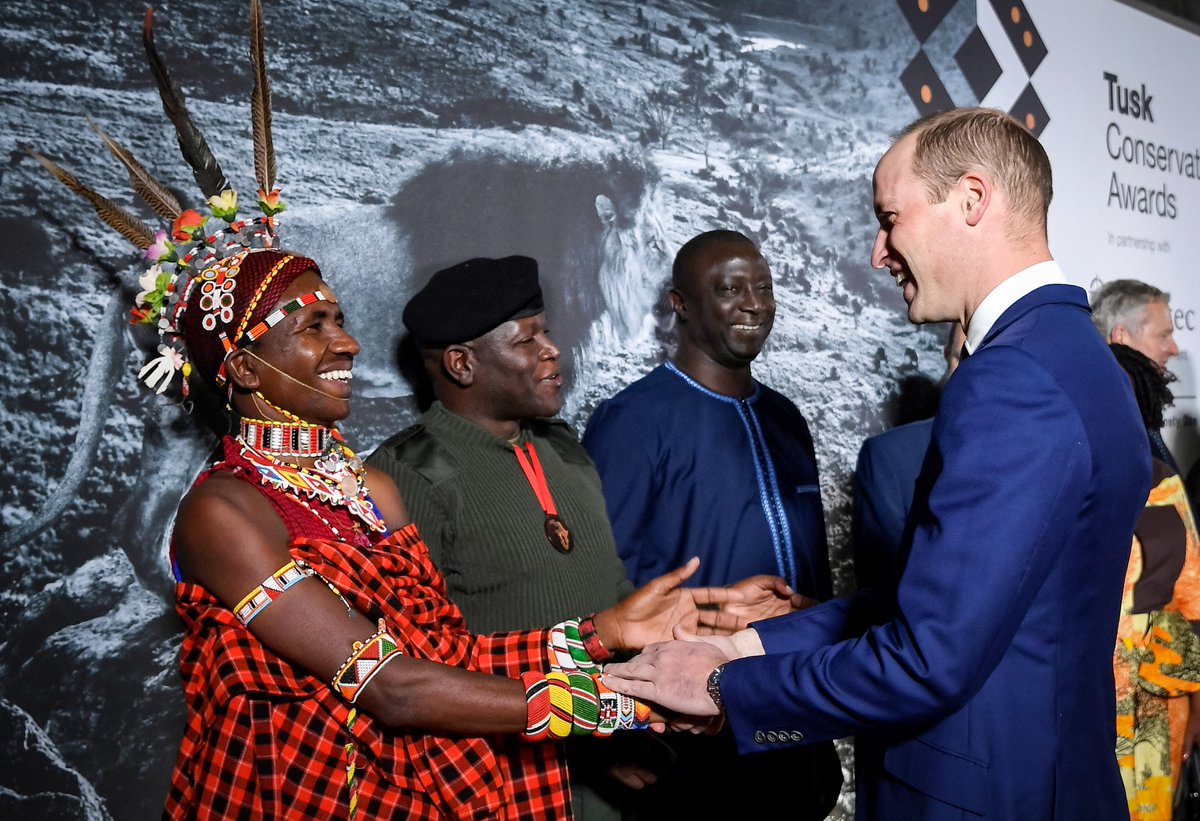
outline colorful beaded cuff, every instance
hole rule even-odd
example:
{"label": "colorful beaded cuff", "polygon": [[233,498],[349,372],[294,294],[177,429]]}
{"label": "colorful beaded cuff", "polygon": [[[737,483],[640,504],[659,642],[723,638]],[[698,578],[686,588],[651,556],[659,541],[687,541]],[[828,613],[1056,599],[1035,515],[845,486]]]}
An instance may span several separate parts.
{"label": "colorful beaded cuff", "polygon": [[615,730],[642,730],[649,727],[651,708],[631,697],[614,692],[603,684],[598,674],[552,671],[546,674],[527,672],[520,676],[526,689],[527,725],[523,735],[527,740],[561,739],[574,735],[610,736]]}
{"label": "colorful beaded cuff", "polygon": [[521,674],[521,679],[526,689],[527,713],[527,725],[523,735],[527,739],[533,741],[542,740],[548,736],[550,727],[550,717],[549,684],[543,674],[536,672],[529,671]]}
{"label": "colorful beaded cuff", "polygon": [[572,719],[572,735],[593,735],[597,727],[598,717],[598,700],[596,687],[593,678],[588,674],[573,672],[567,674],[570,685],[573,712]]}
{"label": "colorful beaded cuff", "polygon": [[570,682],[566,674],[561,672],[551,671],[545,677],[549,687],[549,735],[554,738],[561,739],[570,736],[573,725],[573,711],[574,703],[571,691]]}
{"label": "colorful beaded cuff", "polygon": [[581,625],[578,619],[568,619],[550,628],[547,643],[549,665],[553,669],[567,671],[577,671],[590,674],[600,669],[586,649],[581,634]]}
{"label": "colorful beaded cuff", "polygon": [[399,644],[388,632],[384,620],[380,618],[377,632],[363,642],[354,641],[353,651],[335,676],[332,682],[332,688],[350,703],[355,703],[362,690],[379,671],[392,659],[402,654]]}
{"label": "colorful beaded cuff", "polygon": [[601,663],[611,660],[615,654],[604,647],[596,630],[593,614],[580,621],[578,630],[582,645],[589,658],[594,662]]}
{"label": "colorful beaded cuff", "polygon": [[281,594],[306,577],[308,573],[294,561],[290,561],[267,578],[238,603],[234,609],[235,616],[246,626]]}

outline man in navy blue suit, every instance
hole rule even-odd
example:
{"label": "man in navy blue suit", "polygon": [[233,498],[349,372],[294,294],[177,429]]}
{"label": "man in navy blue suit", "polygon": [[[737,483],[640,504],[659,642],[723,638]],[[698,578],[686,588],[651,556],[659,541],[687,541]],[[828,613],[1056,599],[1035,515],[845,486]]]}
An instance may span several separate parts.
{"label": "man in navy blue suit", "polygon": [[[912,504],[916,482],[931,439],[933,421],[931,417],[891,428],[864,441],[857,460],[853,486],[850,537],[857,589],[862,589],[895,583],[905,527]],[[946,369],[938,385],[939,393],[959,363],[965,337],[959,324],[952,322],[944,350]]]}
{"label": "man in navy blue suit", "polygon": [[1033,136],[1005,113],[983,109],[960,109],[923,118],[905,129],[874,170],[874,196],[879,226],[871,263],[895,276],[913,322],[961,321],[969,354],[944,390],[918,483],[897,585],[881,595],[834,600],[715,641],[692,637],[653,646],[627,664],[610,666],[609,685],[693,717],[675,724],[696,727],[724,713],[743,753],[854,735],[859,738],[857,816],[872,819],[1120,819],[1129,817],[1114,755],[1115,711],[1111,657],[1132,528],[1151,484],[1149,451],[1127,380],[1091,325],[1085,292],[1066,283],[1047,246],[1046,214],[1052,191],[1049,158]]}

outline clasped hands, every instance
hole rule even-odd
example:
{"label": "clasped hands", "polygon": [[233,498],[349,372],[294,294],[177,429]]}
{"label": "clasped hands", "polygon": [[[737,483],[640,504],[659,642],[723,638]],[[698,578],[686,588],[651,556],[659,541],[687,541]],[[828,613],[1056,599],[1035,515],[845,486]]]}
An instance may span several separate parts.
{"label": "clasped hands", "polygon": [[700,565],[695,557],[682,567],[650,582],[609,610],[596,615],[596,625],[601,634],[615,637],[609,649],[643,649],[641,654],[625,663],[608,664],[603,677],[607,686],[655,705],[655,719],[678,731],[715,732],[724,720],[707,691],[707,678],[713,668],[730,660],[763,652],[756,632],[744,628],[751,622],[786,614],[816,603],[793,591],[780,577],[756,575],[724,588],[684,588],[680,586]]}
{"label": "clasped hands", "polygon": [[675,730],[696,733],[713,733],[723,724],[723,716],[708,692],[708,677],[714,668],[729,661],[763,653],[763,648],[757,633],[752,629],[743,630],[731,636],[700,636],[692,634],[681,627],[676,627],[672,635],[677,640],[652,644],[628,662],[607,664],[603,676],[603,683],[613,690],[649,703],[654,707],[654,719]]}
{"label": "clasped hands", "polygon": [[745,628],[751,622],[786,614],[816,603],[795,592],[779,577],[767,575],[752,576],[725,587],[704,587],[688,588],[680,586],[699,568],[699,558],[693,557],[685,565],[652,580],[614,606],[595,615],[595,624],[605,646],[612,651],[637,651],[651,644],[671,640],[675,626],[682,626],[687,633],[702,636],[727,636]]}

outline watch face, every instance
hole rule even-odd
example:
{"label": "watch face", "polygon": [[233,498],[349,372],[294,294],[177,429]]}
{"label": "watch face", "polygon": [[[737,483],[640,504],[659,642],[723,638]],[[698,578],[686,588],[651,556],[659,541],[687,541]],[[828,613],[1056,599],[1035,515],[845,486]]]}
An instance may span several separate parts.
{"label": "watch face", "polygon": [[719,710],[723,710],[723,704],[719,685],[721,676],[726,665],[723,663],[712,670],[707,681],[707,689],[710,697]]}

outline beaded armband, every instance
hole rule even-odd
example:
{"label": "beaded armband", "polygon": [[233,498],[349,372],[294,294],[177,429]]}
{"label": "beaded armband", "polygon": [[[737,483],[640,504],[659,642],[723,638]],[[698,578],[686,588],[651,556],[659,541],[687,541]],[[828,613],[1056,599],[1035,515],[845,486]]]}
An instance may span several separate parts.
{"label": "beaded armband", "polygon": [[234,615],[246,626],[279,596],[304,578],[315,577],[324,583],[346,608],[348,614],[352,614],[352,608],[336,587],[302,560],[293,560],[284,565],[255,588],[234,607]]}
{"label": "beaded armband", "polygon": [[246,626],[281,594],[309,575],[308,569],[293,560],[286,564],[266,579],[238,603],[234,609],[235,616]]}
{"label": "beaded armband", "polygon": [[379,671],[392,659],[402,654],[399,644],[387,631],[384,619],[379,619],[377,632],[364,641],[354,641],[353,651],[333,679],[332,686],[337,693],[351,703],[355,703],[362,690]]}

